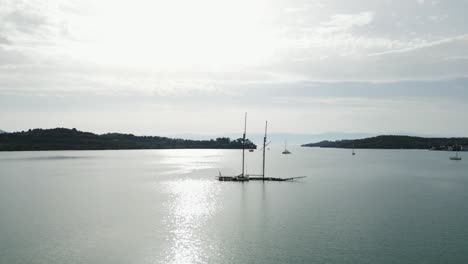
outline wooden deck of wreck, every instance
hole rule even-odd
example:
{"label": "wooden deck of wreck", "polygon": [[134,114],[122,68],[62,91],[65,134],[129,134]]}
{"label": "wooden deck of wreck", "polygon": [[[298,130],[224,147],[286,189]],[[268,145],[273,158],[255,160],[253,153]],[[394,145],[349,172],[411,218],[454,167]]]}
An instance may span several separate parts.
{"label": "wooden deck of wreck", "polygon": [[256,176],[252,177],[248,177],[230,176],[219,176],[218,179],[220,181],[227,181],[238,182],[257,181],[275,181],[279,182],[288,181],[292,181],[296,179],[303,178],[303,177],[282,178],[270,177],[261,177]]}

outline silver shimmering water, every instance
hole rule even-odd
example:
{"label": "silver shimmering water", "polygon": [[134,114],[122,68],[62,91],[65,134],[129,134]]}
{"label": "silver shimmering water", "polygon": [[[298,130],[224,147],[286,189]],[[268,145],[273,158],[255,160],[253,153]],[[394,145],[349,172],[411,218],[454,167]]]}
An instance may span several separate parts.
{"label": "silver shimmering water", "polygon": [[[299,182],[253,182],[247,183],[217,182],[218,170],[225,174],[239,173],[241,158],[239,150],[148,150],[114,151],[0,152],[0,263],[172,263],[176,264],[201,263],[468,263],[468,156],[460,162],[449,161],[447,152],[391,150],[358,150],[354,157],[349,150],[292,148],[293,155],[281,155],[281,148],[273,147],[267,154],[267,174],[277,177],[309,176]],[[258,173],[261,169],[261,153],[247,153],[247,172]]]}

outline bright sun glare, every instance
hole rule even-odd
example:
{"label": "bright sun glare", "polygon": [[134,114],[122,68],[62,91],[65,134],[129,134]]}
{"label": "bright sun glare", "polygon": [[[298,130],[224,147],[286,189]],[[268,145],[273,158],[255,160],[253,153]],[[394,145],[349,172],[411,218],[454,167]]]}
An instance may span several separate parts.
{"label": "bright sun glare", "polygon": [[204,0],[195,1],[189,0],[157,1],[143,0],[131,1],[101,1],[92,4],[90,15],[84,20],[74,22],[71,31],[86,41],[68,48],[72,55],[99,63],[114,65],[128,65],[170,69],[186,69],[198,68],[215,70],[248,65],[257,65],[265,62],[272,57],[275,43],[269,20],[271,10],[267,2],[242,0],[234,1]]}

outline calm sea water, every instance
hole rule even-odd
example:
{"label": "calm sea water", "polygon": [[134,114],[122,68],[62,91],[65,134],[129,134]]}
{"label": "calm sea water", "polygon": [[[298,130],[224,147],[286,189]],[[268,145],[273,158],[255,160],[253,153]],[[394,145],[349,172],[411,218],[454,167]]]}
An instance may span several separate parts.
{"label": "calm sea water", "polygon": [[[281,155],[281,148],[273,147],[268,153],[267,175],[280,177],[309,176],[298,182],[256,182],[242,183],[218,182],[215,177],[220,171],[227,175],[240,172],[240,152],[236,150],[147,150],[111,151],[0,152],[0,263],[48,263],[172,263],[176,264],[195,263],[420,263],[468,263],[468,156],[461,162],[450,161],[446,152],[395,150],[358,150],[354,157],[349,150],[305,148],[292,148],[293,155]],[[249,173],[259,173],[261,166],[261,153],[247,153],[247,169]]]}

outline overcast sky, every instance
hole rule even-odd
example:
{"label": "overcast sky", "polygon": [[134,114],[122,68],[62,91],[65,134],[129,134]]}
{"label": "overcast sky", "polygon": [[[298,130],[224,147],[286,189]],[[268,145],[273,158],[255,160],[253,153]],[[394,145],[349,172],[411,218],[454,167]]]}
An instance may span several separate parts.
{"label": "overcast sky", "polygon": [[425,0],[316,0],[230,0],[170,0],[165,1],[145,0],[50,0],[44,1],[0,0],[0,129],[14,131],[32,128],[71,127],[100,133],[112,131],[151,135],[235,133],[242,130],[243,112],[249,112],[249,130],[260,133],[265,119],[270,120],[272,132],[317,133],[329,131],[383,133],[401,131],[412,133],[468,136],[468,0],[429,1]]}

